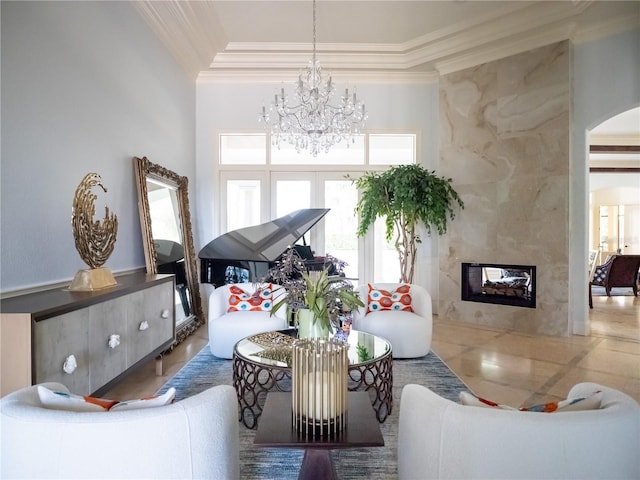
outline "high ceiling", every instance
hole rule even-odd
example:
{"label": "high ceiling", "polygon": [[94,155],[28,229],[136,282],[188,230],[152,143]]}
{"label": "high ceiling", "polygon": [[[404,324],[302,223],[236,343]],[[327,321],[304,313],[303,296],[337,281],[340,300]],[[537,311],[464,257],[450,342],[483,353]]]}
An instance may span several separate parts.
{"label": "high ceiling", "polygon": [[[330,69],[335,79],[348,75],[349,81],[430,81],[443,74],[494,60],[566,39],[579,43],[640,26],[640,1],[600,1],[578,0],[550,1],[495,1],[447,0],[440,1],[398,0],[316,0],[316,32],[318,56],[325,70]],[[141,0],[132,2],[141,15],[185,69],[194,78],[225,81],[271,81],[279,83],[290,74],[293,79],[310,59],[313,36],[313,0],[236,0],[184,1]],[[634,109],[597,127],[591,134],[596,143],[640,144],[640,109]]]}
{"label": "high ceiling", "polygon": [[[358,0],[347,1],[317,0],[317,49],[323,67],[332,69],[335,75],[345,74],[389,79],[395,77],[423,79],[489,61],[569,38],[578,42],[640,25],[640,1],[479,1],[457,0],[446,1]],[[132,2],[151,27],[190,74],[220,78],[274,77],[286,70],[299,71],[309,61],[313,37],[312,0],[204,1],[168,1],[144,0]]]}

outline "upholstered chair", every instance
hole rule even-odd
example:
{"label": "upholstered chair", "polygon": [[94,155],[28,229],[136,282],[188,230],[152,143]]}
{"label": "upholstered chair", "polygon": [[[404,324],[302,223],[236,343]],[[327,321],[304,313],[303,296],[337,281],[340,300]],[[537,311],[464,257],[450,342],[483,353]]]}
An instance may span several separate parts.
{"label": "upholstered chair", "polygon": [[398,445],[398,476],[400,480],[433,479],[640,479],[640,407],[636,401],[622,392],[592,383],[583,383],[573,386],[567,398],[588,397],[599,389],[602,393],[600,408],[578,411],[559,411],[547,413],[463,405],[443,398],[422,385],[407,385],[402,389],[399,416]]}
{"label": "upholstered chair", "polygon": [[[209,345],[213,355],[220,358],[231,359],[233,355],[233,348],[238,341],[251,335],[268,331],[280,330],[287,327],[286,312],[286,305],[284,305],[273,314],[270,310],[249,310],[229,311],[232,294],[230,290],[234,286],[250,294],[256,291],[259,284],[251,283],[238,283],[220,286],[213,291],[209,298],[208,326],[209,334]],[[277,302],[285,292],[281,286],[273,284],[273,301]]]}
{"label": "upholstered chair", "polygon": [[632,288],[634,296],[638,296],[638,287],[640,268],[640,255],[613,255],[602,265],[596,266],[594,270],[594,275],[589,285],[589,306],[593,309],[592,292],[592,285],[604,287],[607,296],[611,296],[611,289],[617,287],[628,287]]}
{"label": "upholstered chair", "polygon": [[[221,385],[172,404],[136,410],[88,412],[56,410],[43,407],[36,386],[27,387],[5,396],[1,401],[0,479],[95,479],[239,479],[239,437],[237,399],[233,386]],[[47,383],[41,385],[55,391],[67,391],[63,384]]]}
{"label": "upholstered chair", "polygon": [[[391,343],[393,358],[414,358],[423,356],[430,352],[432,337],[432,306],[430,294],[422,287],[414,284],[409,284],[409,291],[411,311],[402,311],[394,310],[397,306],[392,306],[390,310],[384,309],[371,310],[376,308],[369,304],[369,284],[364,284],[355,288],[365,306],[354,313],[352,327],[358,330],[368,332],[386,339]],[[397,283],[377,283],[371,284],[374,290],[392,293],[404,284]]]}

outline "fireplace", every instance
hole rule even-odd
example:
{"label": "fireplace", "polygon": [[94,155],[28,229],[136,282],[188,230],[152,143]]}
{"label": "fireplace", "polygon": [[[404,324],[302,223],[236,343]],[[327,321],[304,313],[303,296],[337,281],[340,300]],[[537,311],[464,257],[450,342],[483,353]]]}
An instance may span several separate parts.
{"label": "fireplace", "polygon": [[461,300],[467,301],[533,308],[536,308],[536,267],[529,265],[515,265],[480,263],[462,263]]}

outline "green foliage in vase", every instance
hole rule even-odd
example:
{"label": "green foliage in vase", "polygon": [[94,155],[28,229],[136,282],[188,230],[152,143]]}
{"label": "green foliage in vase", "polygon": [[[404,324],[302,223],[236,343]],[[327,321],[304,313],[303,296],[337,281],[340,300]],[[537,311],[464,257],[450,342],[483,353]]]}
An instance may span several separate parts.
{"label": "green foliage in vase", "polygon": [[[364,305],[353,288],[352,284],[341,275],[345,263],[329,255],[326,256],[324,269],[317,271],[307,271],[304,262],[294,249],[289,249],[270,271],[266,279],[284,287],[286,294],[277,300],[272,307],[272,315],[285,304],[295,313],[298,309],[309,309],[314,313],[315,321],[320,321],[323,327],[339,326],[339,316],[349,312]],[[330,269],[335,270],[339,275],[329,275]]]}
{"label": "green foliage in vase", "polygon": [[368,172],[356,179],[350,178],[362,194],[356,208],[360,218],[357,235],[363,237],[379,216],[384,219],[386,239],[391,242],[395,235],[394,245],[398,253],[401,275],[400,282],[412,283],[417,247],[421,240],[416,229],[421,222],[426,228],[427,234],[431,235],[433,228],[439,235],[446,233],[448,220],[454,220],[457,207],[464,208],[463,202],[451,185],[452,179],[437,176],[434,171],[429,171],[417,164],[395,166],[384,172]]}
{"label": "green foliage in vase", "polygon": [[356,347],[359,362],[364,362],[371,359],[372,357],[368,350],[365,346],[358,344]]}
{"label": "green foliage in vase", "polygon": [[358,307],[363,307],[364,305],[350,283],[342,277],[330,276],[326,268],[321,271],[302,272],[302,277],[305,284],[305,292],[304,296],[305,306],[313,312],[316,321],[320,321],[322,326],[330,326],[332,322],[337,323],[338,316],[342,313],[347,313]]}

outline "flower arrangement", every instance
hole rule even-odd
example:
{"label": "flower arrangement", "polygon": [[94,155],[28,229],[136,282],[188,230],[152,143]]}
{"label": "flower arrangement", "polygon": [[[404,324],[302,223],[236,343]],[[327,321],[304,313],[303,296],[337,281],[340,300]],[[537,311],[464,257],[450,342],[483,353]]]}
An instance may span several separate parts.
{"label": "flower arrangement", "polygon": [[340,327],[340,317],[349,313],[356,308],[364,306],[350,282],[344,278],[343,270],[345,263],[329,255],[325,257],[324,267],[320,270],[307,271],[307,267],[302,259],[294,249],[290,248],[283,255],[273,268],[267,273],[267,280],[282,285],[287,293],[286,297],[275,302],[272,308],[272,312],[276,311],[286,303],[291,310],[295,318],[298,311],[304,309],[310,310],[313,314],[315,322],[320,322],[320,326],[331,331],[331,326]]}

